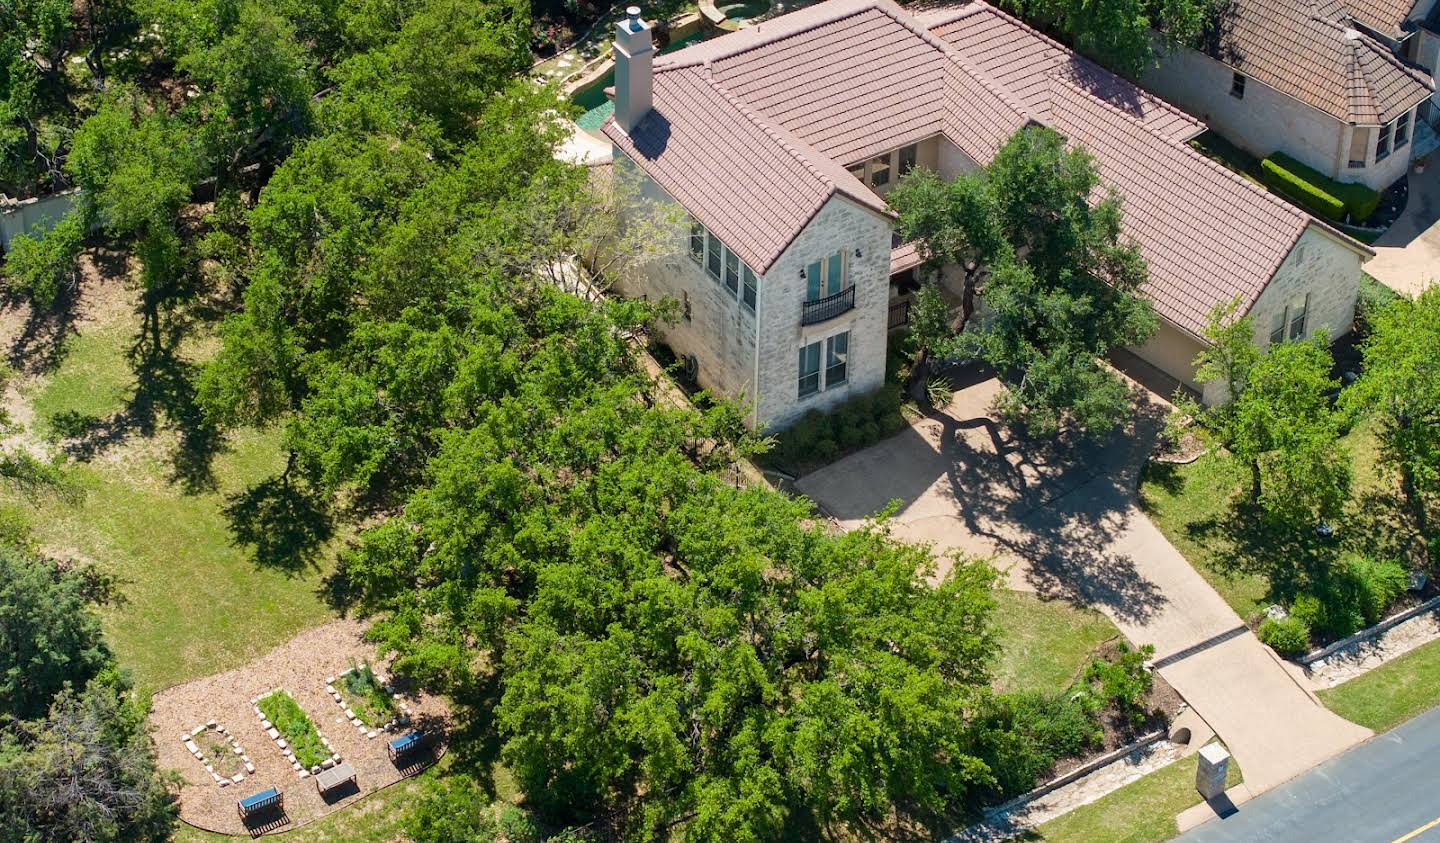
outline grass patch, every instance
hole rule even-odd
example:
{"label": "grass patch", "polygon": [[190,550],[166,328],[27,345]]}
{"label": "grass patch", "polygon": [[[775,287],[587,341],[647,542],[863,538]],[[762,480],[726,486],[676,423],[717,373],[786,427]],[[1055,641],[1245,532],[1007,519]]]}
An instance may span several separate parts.
{"label": "grass patch", "polygon": [[391,694],[377,678],[368,662],[361,662],[338,676],[334,686],[345,703],[363,723],[372,728],[378,728],[392,719],[396,711]]}
{"label": "grass patch", "polygon": [[1033,594],[998,589],[995,594],[997,601],[996,617],[1001,647],[999,659],[995,669],[996,687],[1003,691],[1034,690],[1052,692],[1066,688],[1073,682],[1101,644],[1119,634],[1117,628],[1103,614],[1056,600],[1045,600]]}
{"label": "grass patch", "polygon": [[1331,710],[1347,719],[1378,732],[1383,732],[1435,706],[1440,703],[1440,641],[1433,641],[1417,648],[1383,665],[1333,688],[1319,691],[1318,695]]}
{"label": "grass patch", "polygon": [[228,738],[213,729],[207,729],[193,739],[203,754],[205,762],[211,764],[217,774],[225,779],[244,772],[244,763],[240,755],[236,754]]}
{"label": "grass patch", "polygon": [[69,339],[62,365],[28,396],[35,414],[37,433],[48,438],[63,436],[70,425],[82,420],[100,420],[120,410],[134,391],[135,380],[127,359],[127,354],[134,338],[125,325],[112,323],[98,326],[93,330]]}
{"label": "grass patch", "polygon": [[302,766],[308,769],[318,765],[331,756],[330,751],[325,747],[314,724],[294,699],[287,692],[280,690],[261,698],[257,704],[265,716],[287,741],[290,749]]}
{"label": "grass patch", "polygon": [[[1175,837],[1179,832],[1174,817],[1182,811],[1202,801],[1194,786],[1198,757],[1192,754],[1099,799],[1041,825],[1020,839],[1058,843],[1158,843]],[[1226,788],[1239,784],[1243,779],[1240,769],[1232,756],[1227,773]]]}

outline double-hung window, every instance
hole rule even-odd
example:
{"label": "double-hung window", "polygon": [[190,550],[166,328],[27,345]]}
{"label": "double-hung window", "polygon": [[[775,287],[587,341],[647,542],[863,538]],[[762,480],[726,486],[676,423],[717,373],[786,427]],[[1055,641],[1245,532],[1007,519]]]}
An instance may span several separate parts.
{"label": "double-hung window", "polygon": [[844,252],[837,251],[823,259],[809,263],[805,272],[807,287],[806,302],[813,302],[842,292],[846,286]]}
{"label": "double-hung window", "polygon": [[1387,157],[1391,151],[1392,126],[1389,124],[1380,127],[1377,141],[1375,158],[1377,162]]}
{"label": "double-hung window", "polygon": [[1283,341],[1300,339],[1305,336],[1308,316],[1308,293],[1296,296],[1275,314],[1269,339],[1271,344],[1277,344]]}
{"label": "double-hung window", "polygon": [[758,278],[748,265],[742,265],[742,282],[741,301],[744,307],[751,312],[755,311],[758,297]]}
{"label": "double-hung window", "polygon": [[1231,96],[1240,99],[1244,99],[1246,84],[1246,77],[1242,74],[1238,72],[1232,72],[1232,85],[1230,92]]}
{"label": "double-hung window", "polygon": [[847,331],[803,346],[799,352],[798,383],[798,395],[802,398],[843,385],[848,377],[848,348],[849,332]]}
{"label": "double-hung window", "polygon": [[822,343],[818,342],[803,346],[799,352],[799,368],[798,395],[802,398],[819,392],[821,387],[821,381],[820,360]]}
{"label": "double-hung window", "polygon": [[707,232],[707,245],[708,251],[706,267],[708,273],[718,281],[721,276],[724,247],[715,235]]}
{"label": "double-hung window", "polygon": [[725,285],[732,295],[738,294],[740,279],[740,262],[738,256],[732,251],[726,248],[724,259],[724,281]]}
{"label": "double-hung window", "polygon": [[1409,141],[1410,137],[1410,130],[1411,112],[1406,112],[1396,119],[1393,137],[1393,148],[1398,150],[1405,146]]}
{"label": "double-hung window", "polygon": [[692,259],[699,265],[704,263],[706,232],[702,224],[692,218],[690,223],[689,244],[689,251]]}

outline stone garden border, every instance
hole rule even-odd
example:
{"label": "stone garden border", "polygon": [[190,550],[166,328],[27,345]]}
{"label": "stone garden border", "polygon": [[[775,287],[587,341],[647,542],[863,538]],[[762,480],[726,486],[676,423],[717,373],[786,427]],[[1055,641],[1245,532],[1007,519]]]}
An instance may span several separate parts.
{"label": "stone garden border", "polygon": [[[222,725],[212,719],[206,723],[195,727],[189,732],[181,733],[180,739],[185,748],[201,763],[217,785],[222,788],[242,782],[247,776],[255,773],[256,768],[238,740]],[[238,773],[228,778],[220,776],[211,764],[205,760],[204,753],[195,742],[195,738],[209,730],[214,730],[225,738],[235,755],[239,756],[244,766],[244,772]]]}
{"label": "stone garden border", "polygon": [[376,729],[372,728],[356,715],[352,708],[346,706],[341,693],[335,686],[337,680],[354,671],[355,667],[348,668],[333,676],[326,676],[325,681],[325,689],[351,724],[368,739],[372,740],[382,733],[388,733],[410,724],[412,717],[412,712],[407,703],[399,698],[390,682],[371,664],[370,669],[385,690],[390,695],[392,702],[399,711],[399,715]]}
{"label": "stone garden border", "polygon": [[277,693],[286,693],[303,712],[303,708],[294,695],[282,688],[275,688],[253,698],[251,702],[255,713],[261,722],[261,727],[290,763],[298,778],[304,779],[334,766],[340,762],[341,756],[331,745],[329,741],[320,730],[318,723],[305,712],[321,743],[331,754],[319,765],[315,765],[308,769],[303,766],[289,747],[288,742],[275,726],[268,720],[258,705],[261,700]]}

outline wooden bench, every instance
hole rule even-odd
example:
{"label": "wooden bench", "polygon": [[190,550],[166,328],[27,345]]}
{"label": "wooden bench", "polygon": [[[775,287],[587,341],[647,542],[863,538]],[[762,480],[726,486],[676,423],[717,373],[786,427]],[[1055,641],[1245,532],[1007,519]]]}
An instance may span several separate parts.
{"label": "wooden bench", "polygon": [[274,786],[237,801],[237,809],[240,817],[243,821],[253,815],[272,808],[283,812],[283,792]]}
{"label": "wooden bench", "polygon": [[389,741],[388,746],[389,757],[393,761],[406,754],[419,748],[423,745],[424,737],[422,730],[415,730],[403,736]]}
{"label": "wooden bench", "polygon": [[321,772],[313,777],[318,791],[322,795],[338,786],[347,782],[354,782],[356,778],[356,771],[349,763],[342,763]]}

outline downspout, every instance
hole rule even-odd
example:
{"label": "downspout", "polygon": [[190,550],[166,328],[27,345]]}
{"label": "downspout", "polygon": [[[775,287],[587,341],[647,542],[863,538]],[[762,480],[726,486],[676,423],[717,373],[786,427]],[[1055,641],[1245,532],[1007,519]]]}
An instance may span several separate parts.
{"label": "downspout", "polygon": [[754,344],[754,364],[753,368],[754,404],[752,411],[752,429],[758,429],[759,409],[761,399],[759,378],[761,351],[760,347],[761,329],[761,320],[765,290],[768,285],[764,283],[764,278],[757,275],[756,306],[754,316],[755,325]]}

